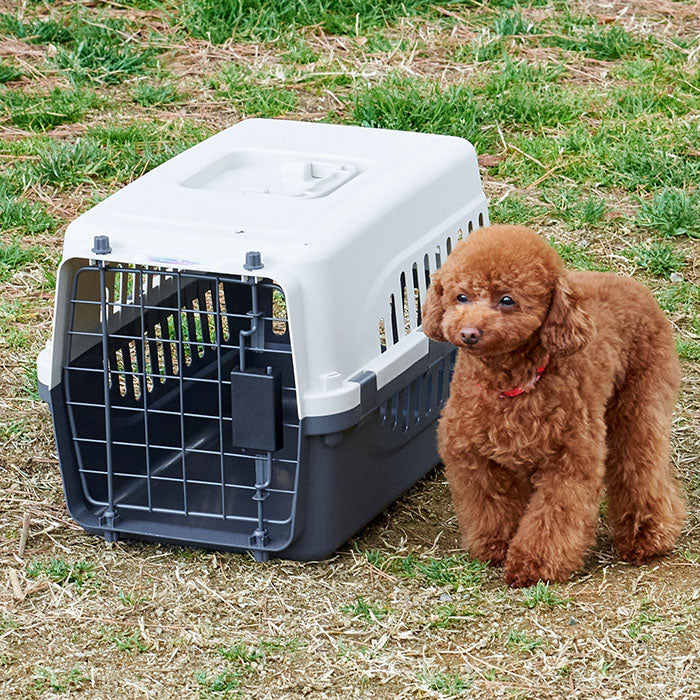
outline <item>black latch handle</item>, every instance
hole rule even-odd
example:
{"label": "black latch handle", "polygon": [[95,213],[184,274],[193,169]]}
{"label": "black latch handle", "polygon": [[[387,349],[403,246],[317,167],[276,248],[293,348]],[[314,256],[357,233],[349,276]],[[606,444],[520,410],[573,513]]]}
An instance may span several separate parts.
{"label": "black latch handle", "polygon": [[282,380],[281,373],[270,368],[264,369],[252,368],[242,371],[237,366],[231,373],[233,444],[239,447],[264,452],[273,452],[281,449],[283,442],[282,398]]}

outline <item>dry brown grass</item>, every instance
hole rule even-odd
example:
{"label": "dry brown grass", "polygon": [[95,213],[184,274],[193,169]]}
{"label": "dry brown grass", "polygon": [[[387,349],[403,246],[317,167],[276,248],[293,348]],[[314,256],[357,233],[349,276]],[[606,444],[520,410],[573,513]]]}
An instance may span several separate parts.
{"label": "dry brown grass", "polygon": [[[31,263],[1,284],[2,299],[22,306],[0,343],[0,595],[0,698],[164,699],[169,698],[431,698],[459,696],[478,698],[700,698],[700,482],[699,478],[700,374],[698,363],[683,362],[685,378],[673,429],[673,459],[688,494],[688,520],[675,554],[645,567],[620,564],[603,524],[585,569],[567,585],[551,587],[560,603],[525,606],[525,593],[504,588],[499,569],[485,571],[474,584],[439,585],[424,576],[402,576],[400,562],[409,555],[427,564],[458,554],[457,528],[446,484],[439,470],[416,486],[330,559],[322,563],[255,562],[249,557],[141,543],[108,544],[81,531],[66,513],[48,410],[26,393],[27,371],[50,332],[52,292],[43,279],[40,263]],[[216,130],[236,122],[242,115],[208,88],[207,78],[232,61],[258,72],[288,71],[273,46],[233,42],[219,46],[176,36],[158,13],[129,10],[131,18],[149,25],[170,48],[162,60],[185,97],[173,105],[146,111],[125,97],[132,84],[108,90],[114,103],[80,123],[57,127],[47,135],[70,142],[96,125],[136,119],[176,124],[186,119]],[[313,27],[305,33],[307,45],[322,56],[322,66],[298,67],[297,87],[317,72],[350,75],[373,81],[391,71],[455,83],[479,73],[476,65],[451,62],[451,48],[478,36],[489,7],[480,14],[461,13],[459,22],[446,30],[438,21],[403,20],[388,33],[407,47],[393,52],[368,53],[362,37],[333,37]],[[688,2],[576,2],[576,6],[600,18],[615,17],[627,28],[663,35],[672,29],[691,35],[698,27],[698,9]],[[564,242],[586,243],[587,251],[620,273],[635,272],[619,249],[645,236],[623,222],[607,228],[574,232],[545,215],[533,227]],[[44,203],[61,222],[54,234],[43,234],[33,242],[56,257],[66,223],[88,206],[94,188],[86,185],[67,191],[36,185],[24,196]],[[21,84],[35,89],[51,87],[66,80],[46,65],[42,48],[12,38],[0,39],[0,55],[16,57],[26,74]],[[293,118],[347,117],[350,93],[319,81],[317,91],[299,90]],[[567,79],[586,85],[605,85],[610,65],[572,56]],[[493,202],[516,193],[532,204],[541,204],[537,190],[492,178],[483,166],[484,187]],[[88,569],[62,577],[57,563],[54,578],[37,570],[55,560],[69,566],[84,561]],[[697,246],[690,241],[678,244],[691,260],[685,279],[699,280]],[[626,217],[635,204],[627,194],[604,193],[613,209]],[[527,44],[518,49],[531,60],[550,61],[556,50]],[[2,122],[0,139],[5,145],[27,136],[25,131]],[[22,344],[11,343],[10,331],[24,334]],[[30,523],[22,552],[23,521]],[[18,162],[4,154],[2,168]],[[15,1],[0,4],[14,12]]]}

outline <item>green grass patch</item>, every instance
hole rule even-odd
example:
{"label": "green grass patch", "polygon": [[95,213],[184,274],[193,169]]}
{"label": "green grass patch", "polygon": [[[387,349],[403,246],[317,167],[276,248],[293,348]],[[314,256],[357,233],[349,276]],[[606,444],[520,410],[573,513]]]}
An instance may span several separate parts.
{"label": "green grass patch", "polygon": [[555,249],[566,264],[569,266],[579,270],[600,271],[604,271],[608,269],[605,265],[597,261],[595,257],[580,246],[574,243],[563,243],[557,242],[553,237],[549,237],[549,242]]}
{"label": "green grass patch", "polygon": [[657,299],[662,309],[670,313],[678,313],[689,315],[697,314],[700,307],[700,286],[685,280],[678,283],[672,284],[664,288],[657,293]]}
{"label": "green grass patch", "polygon": [[665,83],[659,87],[645,85],[621,88],[614,91],[612,95],[612,108],[609,113],[623,119],[640,119],[644,120],[659,116],[673,118],[680,117],[700,107],[700,95],[691,94],[683,95],[679,89],[669,92]]}
{"label": "green grass patch", "polygon": [[531,653],[544,645],[544,641],[541,639],[534,638],[519,630],[513,629],[509,630],[506,642],[508,650],[521,653]]}
{"label": "green grass patch", "polygon": [[460,44],[454,50],[451,57],[455,61],[461,63],[480,63],[493,61],[507,55],[507,49],[505,40],[500,37],[493,38],[491,34],[488,33],[466,44]]}
{"label": "green grass patch", "polygon": [[623,189],[633,193],[659,190],[663,188],[678,189],[700,179],[700,159],[688,153],[688,144],[700,137],[700,131],[691,124],[667,123],[663,120],[649,120],[629,130],[624,122],[606,121],[598,130],[590,131],[583,128],[575,128],[560,135],[540,135],[514,134],[507,140],[520,151],[509,150],[505,159],[494,168],[492,174],[510,179],[522,187],[530,185],[544,176],[548,183],[556,183],[558,179],[564,177],[581,184],[590,183],[600,187]]}
{"label": "green grass patch", "polygon": [[538,27],[532,22],[524,17],[521,12],[517,11],[502,11],[495,19],[493,23],[493,30],[497,35],[506,36],[534,34],[539,32]]}
{"label": "green grass patch", "polygon": [[42,44],[61,44],[73,40],[73,32],[65,21],[51,18],[47,19],[31,19],[25,20],[19,15],[12,15],[4,13],[0,15],[0,33],[12,35],[29,43]]}
{"label": "green grass patch", "polygon": [[55,669],[43,666],[37,666],[35,668],[32,680],[34,689],[40,692],[68,693],[70,696],[72,691],[79,691],[87,685],[91,681],[78,666],[73,667],[70,671],[62,672]]}
{"label": "green grass patch", "polygon": [[638,642],[647,642],[651,637],[649,630],[653,625],[662,620],[662,618],[649,609],[649,604],[646,600],[642,602],[641,610],[632,622],[627,626],[627,633],[630,638]]}
{"label": "green grass patch", "polygon": [[105,177],[114,170],[108,152],[97,143],[89,138],[83,138],[74,143],[55,141],[50,142],[37,161],[30,161],[27,167],[27,173],[30,180],[38,183],[54,185],[60,188],[67,188],[90,182],[95,178]]}
{"label": "green grass patch", "polygon": [[551,213],[567,223],[573,229],[579,229],[583,227],[595,227],[601,225],[608,210],[607,204],[605,200],[593,194],[589,194],[585,198],[581,196],[580,188],[562,187],[558,188],[544,188],[542,194],[543,200],[551,205]]}
{"label": "green grass patch", "polygon": [[35,260],[39,254],[39,250],[35,248],[26,249],[21,247],[16,240],[8,244],[0,242],[0,281],[6,281],[18,269]]}
{"label": "green grass patch", "polygon": [[643,245],[633,246],[624,251],[623,254],[635,263],[637,268],[646,270],[652,274],[661,277],[668,278],[672,272],[676,272],[682,269],[685,265],[685,258],[678,254],[672,246],[667,243],[653,243],[649,245]]}
{"label": "green grass patch", "polygon": [[20,79],[23,75],[22,71],[13,63],[9,63],[6,61],[0,59],[0,84],[11,82]]}
{"label": "green grass patch", "polygon": [[666,188],[653,197],[652,201],[644,201],[639,211],[636,222],[639,226],[651,228],[663,236],[676,236],[685,235],[696,238],[700,238],[700,195],[696,192],[689,194],[680,189]]}
{"label": "green grass patch", "polygon": [[0,419],[0,444],[8,444],[12,443],[25,445],[32,442],[32,436],[23,420],[19,419]]}
{"label": "green grass patch", "polygon": [[461,695],[466,691],[473,687],[472,682],[461,678],[458,674],[448,673],[435,673],[430,675],[421,675],[420,678],[427,688],[440,694],[440,696],[450,698],[456,697]]}
{"label": "green grass patch", "polygon": [[236,697],[236,695],[231,695],[231,691],[235,691],[240,687],[243,676],[242,672],[231,670],[226,670],[210,677],[206,671],[200,671],[195,673],[195,679],[200,687],[200,697],[205,698],[221,698]]}
{"label": "green grass patch", "polygon": [[551,607],[564,606],[572,599],[560,597],[555,591],[551,589],[549,584],[540,581],[536,585],[523,590],[523,602],[524,606],[531,609],[540,606]]}
{"label": "green grass patch", "polygon": [[700,341],[693,339],[676,339],[676,350],[680,358],[697,361],[700,360]]}
{"label": "green grass patch", "polygon": [[78,90],[65,90],[56,88],[47,93],[37,93],[20,90],[5,89],[0,91],[0,107],[4,113],[5,118],[15,125],[21,128],[39,131],[49,129],[64,123],[73,123],[82,119],[88,110],[100,105],[103,101],[94,93]]}
{"label": "green grass patch", "polygon": [[143,74],[154,64],[155,50],[148,46],[141,45],[133,36],[125,22],[112,18],[86,15],[74,15],[71,28],[72,34],[71,41],[60,46],[53,60],[59,69],[64,70],[74,83],[88,82],[103,85],[114,85],[120,83],[130,76]]}
{"label": "green grass patch", "polygon": [[590,102],[576,89],[565,89],[549,80],[527,80],[528,71],[506,69],[498,73],[483,87],[487,96],[486,106],[491,119],[500,123],[526,125],[538,130],[547,127],[555,127],[578,121],[590,108]]}
{"label": "green grass patch", "polygon": [[51,185],[61,189],[69,188],[86,183],[106,182],[116,184],[128,182],[169,159],[205,138],[209,133],[206,128],[186,123],[165,126],[156,122],[140,122],[128,125],[111,125],[95,127],[74,143],[52,140],[44,142],[33,151],[39,158],[26,163],[22,172],[23,182],[27,184],[36,183]]}
{"label": "green grass patch", "polygon": [[287,43],[286,50],[282,55],[282,59],[287,63],[302,64],[308,64],[316,62],[319,58],[319,55],[311,49],[302,37],[294,37]]}
{"label": "green grass patch", "polygon": [[[238,0],[234,2],[221,2],[217,0],[185,0],[182,8],[181,19],[186,30],[191,36],[217,43],[222,43],[232,38],[239,40],[273,40],[299,27],[320,26],[324,31],[332,34],[363,35],[372,28],[384,27],[396,22],[399,18],[420,15],[434,18],[437,14],[433,3],[426,0],[385,0],[378,2],[367,0],[308,0],[302,2],[268,2],[264,0]],[[471,0],[458,0],[450,3],[451,8],[461,5],[472,6]]]}
{"label": "green grass patch", "polygon": [[138,104],[144,107],[163,106],[178,101],[180,95],[175,87],[167,84],[155,85],[144,82],[138,84],[132,91],[132,99]]}
{"label": "green grass patch", "polygon": [[59,69],[64,70],[74,83],[89,82],[106,85],[118,84],[129,76],[144,73],[154,62],[155,50],[148,46],[142,46],[125,21],[103,14],[91,13],[87,11],[76,11],[59,19],[25,19],[7,14],[0,15],[0,31],[32,43],[57,45],[57,51],[52,60]]}
{"label": "green grass patch", "polygon": [[0,186],[0,230],[5,231],[17,229],[21,234],[35,234],[53,231],[56,225],[56,220],[47,213],[43,205],[30,202],[3,191]]}
{"label": "green grass patch", "polygon": [[230,661],[238,663],[247,668],[261,660],[265,655],[259,650],[239,642],[227,647],[219,647],[217,653],[222,657]]}
{"label": "green grass patch", "polygon": [[426,585],[448,586],[457,590],[471,590],[479,588],[483,582],[484,575],[488,568],[488,564],[469,558],[467,554],[460,554],[437,558],[420,558],[411,554],[405,557],[387,557],[379,550],[358,550],[370,563],[382,570],[397,576],[409,578],[419,578]]}
{"label": "green grass patch", "polygon": [[506,198],[492,204],[489,207],[490,220],[495,223],[522,224],[527,224],[535,220],[547,212],[547,208],[543,206],[532,204],[520,196],[513,194],[509,194]]}
{"label": "green grass patch", "polygon": [[121,628],[117,629],[109,627],[103,627],[101,630],[103,637],[113,645],[117,651],[129,653],[144,653],[150,649],[150,645],[142,636],[142,632],[138,627],[131,630]]}
{"label": "green grass patch", "polygon": [[245,116],[274,117],[289,112],[295,107],[297,100],[296,93],[275,84],[267,84],[258,77],[249,76],[236,66],[230,66],[223,70],[213,82],[212,86],[216,88],[218,95],[230,100],[234,107]]}
{"label": "green grass patch", "polygon": [[368,623],[373,622],[377,622],[384,618],[389,612],[388,608],[367,602],[363,597],[357,597],[353,604],[345,605],[340,608],[341,612],[351,615],[354,618],[363,620]]}
{"label": "green grass patch", "polygon": [[459,602],[445,602],[436,606],[430,614],[429,625],[432,628],[445,629],[457,626],[465,622],[484,615],[476,606],[469,606]]}
{"label": "green grass patch", "polygon": [[470,89],[462,85],[449,86],[442,90],[438,85],[407,78],[393,77],[380,84],[361,89],[355,92],[352,110],[352,121],[362,126],[444,134],[465,138],[471,141],[481,153],[486,150],[494,138],[485,135],[480,128],[487,118],[487,113]]}
{"label": "green grass patch", "polygon": [[614,25],[609,27],[590,26],[577,33],[573,31],[568,35],[558,35],[544,40],[547,45],[554,46],[569,50],[580,52],[592,58],[603,61],[612,61],[631,56],[641,56],[649,53],[650,49],[647,42],[637,38],[622,27]]}
{"label": "green grass patch", "polygon": [[27,565],[26,574],[29,578],[34,579],[45,577],[61,586],[74,585],[79,592],[92,586],[96,583],[96,576],[93,564],[80,560],[72,562],[68,562],[61,558],[54,558],[47,563],[36,560]]}

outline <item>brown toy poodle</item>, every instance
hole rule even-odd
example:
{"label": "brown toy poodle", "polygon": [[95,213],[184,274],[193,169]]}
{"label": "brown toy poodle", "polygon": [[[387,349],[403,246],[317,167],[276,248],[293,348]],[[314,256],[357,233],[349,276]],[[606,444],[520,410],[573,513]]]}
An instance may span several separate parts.
{"label": "brown toy poodle", "polygon": [[505,581],[514,586],[529,586],[540,580],[562,582],[582,566],[586,551],[594,543],[603,483],[607,487],[608,517],[618,552],[624,560],[640,564],[671,549],[681,530],[685,506],[669,462],[669,429],[680,378],[680,368],[669,323],[650,292],[635,281],[608,273],[567,271],[555,250],[529,229],[513,226],[495,226],[474,232],[456,247],[433,279],[423,309],[423,331],[434,340],[449,341],[459,348],[449,397],[439,422],[438,441],[465,546],[473,556],[505,567]]}

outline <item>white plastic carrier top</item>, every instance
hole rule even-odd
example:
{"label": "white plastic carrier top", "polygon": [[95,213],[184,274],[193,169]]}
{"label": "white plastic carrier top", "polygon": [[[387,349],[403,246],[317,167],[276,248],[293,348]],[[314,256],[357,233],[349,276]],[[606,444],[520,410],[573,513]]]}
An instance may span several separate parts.
{"label": "white plastic carrier top", "polygon": [[[270,278],[279,284],[285,293],[301,418],[333,414],[352,409],[360,403],[360,385],[349,380],[363,370],[375,371],[380,388],[428,352],[428,341],[419,328],[419,307],[426,292],[426,276],[439,266],[458,239],[487,222],[488,214],[473,146],[463,139],[425,134],[300,122],[255,119],[244,121],[204,141],[144,175],[72,222],[67,229],[58,283],[53,348],[48,347],[39,360],[39,381],[51,388],[60,381],[63,348],[67,327],[67,305],[60,302],[70,294],[70,270],[96,256],[91,251],[96,235],[108,235],[112,252],[100,258],[112,262]],[[247,251],[260,251],[264,267],[256,274],[243,269]]]}

